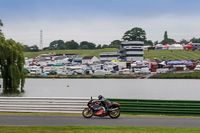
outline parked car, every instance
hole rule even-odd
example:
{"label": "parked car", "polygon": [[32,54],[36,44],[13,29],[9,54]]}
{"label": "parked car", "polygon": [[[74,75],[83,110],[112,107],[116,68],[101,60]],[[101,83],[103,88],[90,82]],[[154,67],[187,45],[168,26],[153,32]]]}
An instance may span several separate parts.
{"label": "parked car", "polygon": [[105,75],[106,74],[105,70],[96,70],[93,75]]}
{"label": "parked car", "polygon": [[122,74],[130,74],[130,70],[128,69],[123,69]]}
{"label": "parked car", "polygon": [[168,73],[169,69],[170,68],[159,68],[155,70],[157,71],[155,72],[160,73]]}
{"label": "parked car", "polygon": [[197,65],[194,69],[194,71],[200,71],[200,65]]}
{"label": "parked car", "polygon": [[168,73],[172,73],[176,71],[176,68],[169,68],[169,69]]}
{"label": "parked car", "polygon": [[57,75],[57,72],[53,71],[51,71],[47,74],[50,75]]}
{"label": "parked car", "polygon": [[168,68],[170,69],[166,72],[168,73],[172,73],[176,71],[176,68],[171,65],[165,65],[167,66],[163,66],[163,68]]}
{"label": "parked car", "polygon": [[111,71],[105,71],[106,76],[107,75],[110,75],[111,73]]}

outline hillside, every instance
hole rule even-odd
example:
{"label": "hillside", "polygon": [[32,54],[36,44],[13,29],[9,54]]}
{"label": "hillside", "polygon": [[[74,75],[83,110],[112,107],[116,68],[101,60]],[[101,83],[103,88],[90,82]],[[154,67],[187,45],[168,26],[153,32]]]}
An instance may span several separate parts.
{"label": "hillside", "polygon": [[[147,59],[154,60],[152,59],[156,58],[160,60],[165,59],[167,60],[169,58],[172,60],[188,60],[188,58],[193,59],[193,60],[200,59],[200,51],[194,51],[176,50],[151,50],[147,51],[144,51],[144,58]],[[118,50],[114,48],[106,48],[106,49],[88,50],[56,50],[50,51],[32,52],[26,52],[24,53],[25,57],[33,58],[41,54],[47,54],[51,52],[55,52],[57,54],[77,54],[80,56],[78,57],[90,56],[94,56],[99,57],[99,54],[102,52],[117,52]]]}
{"label": "hillside", "polygon": [[108,48],[104,49],[90,50],[79,50],[81,49],[77,50],[56,50],[48,51],[32,52],[26,52],[25,51],[24,56],[29,58],[33,58],[41,54],[46,54],[54,52],[57,54],[77,54],[80,56],[78,57],[90,56],[94,56],[99,57],[99,54],[102,52],[117,52],[117,49],[115,48]]}

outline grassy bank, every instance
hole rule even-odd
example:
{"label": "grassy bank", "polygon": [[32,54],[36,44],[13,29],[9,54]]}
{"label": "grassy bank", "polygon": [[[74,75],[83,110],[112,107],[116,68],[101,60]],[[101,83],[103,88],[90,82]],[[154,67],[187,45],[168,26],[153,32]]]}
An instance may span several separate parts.
{"label": "grassy bank", "polygon": [[[194,51],[176,50],[152,50],[146,51],[145,49],[144,54],[144,58],[147,58],[151,60],[155,60],[153,59],[156,58],[160,60],[165,59],[167,60],[169,58],[172,60],[177,60],[175,59],[182,60],[188,60],[188,58],[195,60],[200,59],[200,51]],[[55,50],[49,51],[31,52],[24,52],[25,57],[33,58],[41,54],[46,54],[54,52],[57,54],[77,54],[80,56],[78,57],[90,56],[94,56],[99,57],[99,54],[102,52],[117,52],[118,50],[119,49],[111,48],[104,48],[106,49],[89,50]]]}
{"label": "grassy bank", "polygon": [[200,79],[200,72],[192,72],[188,73],[175,73],[161,74],[156,74],[150,77],[152,79]]}
{"label": "grassy bank", "polygon": [[33,58],[41,54],[46,54],[55,52],[57,54],[77,54],[80,56],[78,57],[90,56],[94,56],[99,57],[99,54],[102,52],[117,52],[117,49],[115,48],[107,48],[103,49],[89,50],[56,50],[48,51],[32,52],[24,52],[24,56],[26,57]]}
{"label": "grassy bank", "polygon": [[149,59],[152,60],[155,58],[160,59],[158,60],[163,60],[163,59],[167,60],[168,58],[172,60],[188,60],[188,58],[195,60],[200,59],[200,51],[193,51],[189,50],[191,51],[179,50],[150,50],[148,51],[144,51],[144,57]]}
{"label": "grassy bank", "polygon": [[56,126],[58,127],[52,126],[41,126],[37,127],[33,126],[0,126],[0,129],[1,133],[14,133],[12,132],[19,133],[25,132],[30,133],[64,133],[68,132],[73,133],[86,133],[84,132],[91,133],[132,133],[195,133],[200,132],[200,128],[179,128],[153,127],[121,127],[111,126],[113,127],[107,126]]}
{"label": "grassy bank", "polygon": [[65,78],[80,79],[86,79],[84,78],[88,79],[86,78],[91,79],[89,78],[94,79],[135,79],[140,77],[142,75],[104,75],[106,76],[100,75],[74,75],[70,76],[66,75],[49,75],[45,76],[35,75],[27,75],[26,78]]}

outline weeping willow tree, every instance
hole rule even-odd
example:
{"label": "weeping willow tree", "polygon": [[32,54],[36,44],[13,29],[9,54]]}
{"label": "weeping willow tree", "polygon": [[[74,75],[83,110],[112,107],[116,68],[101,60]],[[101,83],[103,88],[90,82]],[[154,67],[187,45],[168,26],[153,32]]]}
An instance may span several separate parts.
{"label": "weeping willow tree", "polygon": [[[3,34],[0,28],[0,37],[3,37]],[[0,27],[4,25],[3,24],[0,18]]]}
{"label": "weeping willow tree", "polygon": [[[3,81],[3,93],[7,94],[10,93],[15,93],[24,92],[23,87],[24,87],[25,79],[25,72],[23,68],[24,66],[25,60],[24,62],[23,47],[20,43],[18,43],[11,39],[9,40],[5,40],[5,38],[1,36],[0,39],[0,70],[2,75]],[[2,36],[3,35],[1,31],[0,30]],[[2,25],[1,21],[0,22]]]}

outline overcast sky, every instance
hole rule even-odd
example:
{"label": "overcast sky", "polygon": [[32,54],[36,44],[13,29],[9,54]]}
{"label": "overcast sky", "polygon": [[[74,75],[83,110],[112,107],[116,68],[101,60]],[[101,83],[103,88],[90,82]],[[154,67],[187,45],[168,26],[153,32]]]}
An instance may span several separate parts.
{"label": "overcast sky", "polygon": [[0,18],[4,24],[3,30],[4,34],[7,39],[12,38],[17,41],[30,46],[36,44],[39,46],[40,40],[40,30],[43,30],[43,43],[44,47],[48,46],[51,41],[60,39],[66,41],[74,40],[78,42],[85,41],[93,42],[96,44],[108,44],[114,40],[118,39],[120,40],[125,32],[135,27],[140,27],[146,31],[147,37],[148,40],[157,41],[155,40],[162,41],[165,31],[168,31],[168,37],[179,41],[184,38],[184,39],[188,40],[194,37],[200,38],[200,0],[0,0]]}

